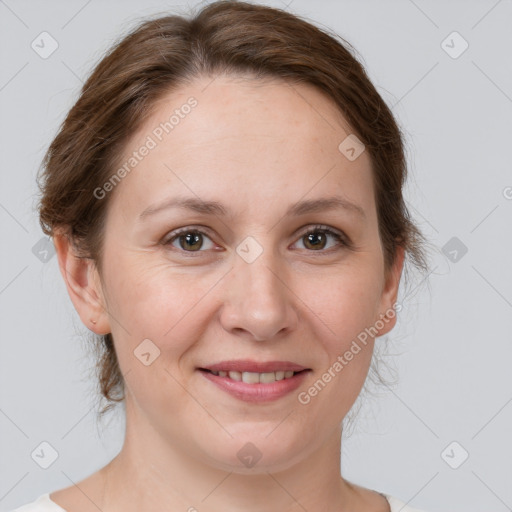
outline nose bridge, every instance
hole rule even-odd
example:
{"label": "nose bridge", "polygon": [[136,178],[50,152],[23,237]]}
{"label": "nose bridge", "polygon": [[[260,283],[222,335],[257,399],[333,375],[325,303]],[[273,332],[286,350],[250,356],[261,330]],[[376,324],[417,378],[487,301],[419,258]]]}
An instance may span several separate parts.
{"label": "nose bridge", "polygon": [[257,340],[263,340],[271,338],[284,329],[289,329],[294,327],[296,319],[291,293],[286,284],[286,279],[282,264],[271,247],[264,248],[262,243],[252,237],[248,237],[237,246],[233,270],[227,286],[227,292],[221,317],[225,330],[243,330],[249,333]]}

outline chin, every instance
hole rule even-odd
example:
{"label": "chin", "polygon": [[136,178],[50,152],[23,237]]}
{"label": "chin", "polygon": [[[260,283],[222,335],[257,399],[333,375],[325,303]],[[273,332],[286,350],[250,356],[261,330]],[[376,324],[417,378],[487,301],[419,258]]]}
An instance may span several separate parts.
{"label": "chin", "polygon": [[217,443],[215,451],[205,448],[205,453],[210,460],[210,464],[222,470],[242,474],[265,474],[287,470],[306,456],[307,442],[297,434],[297,441],[293,443],[293,437],[286,434],[285,429],[279,436],[276,431],[268,435],[273,429],[265,429],[265,434],[257,433],[252,429],[251,433],[238,434],[224,443]]}

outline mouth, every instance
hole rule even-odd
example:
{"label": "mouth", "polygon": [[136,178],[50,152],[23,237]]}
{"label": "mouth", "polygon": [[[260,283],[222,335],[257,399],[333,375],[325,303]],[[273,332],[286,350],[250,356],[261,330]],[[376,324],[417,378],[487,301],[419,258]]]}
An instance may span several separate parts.
{"label": "mouth", "polygon": [[312,369],[304,367],[294,363],[278,361],[262,363],[247,361],[227,361],[206,367],[197,368],[202,375],[219,389],[237,399],[249,402],[268,402],[288,395],[299,387]]}
{"label": "mouth", "polygon": [[279,381],[293,378],[295,375],[310,371],[309,369],[306,369],[298,371],[286,370],[281,370],[269,372],[252,372],[228,371],[224,370],[214,371],[207,369],[199,368],[200,371],[206,372],[219,377],[225,377],[231,380],[248,384],[267,384]]}

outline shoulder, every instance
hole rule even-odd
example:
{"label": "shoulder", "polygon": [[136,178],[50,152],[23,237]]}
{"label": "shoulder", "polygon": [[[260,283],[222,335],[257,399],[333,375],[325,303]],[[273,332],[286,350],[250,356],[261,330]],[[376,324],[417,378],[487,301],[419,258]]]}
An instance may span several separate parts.
{"label": "shoulder", "polygon": [[404,502],[397,498],[383,493],[390,505],[391,512],[426,512],[426,511],[411,507],[407,505]]}
{"label": "shoulder", "polygon": [[67,512],[49,498],[49,493],[41,494],[35,501],[26,504],[12,511],[13,512]]}

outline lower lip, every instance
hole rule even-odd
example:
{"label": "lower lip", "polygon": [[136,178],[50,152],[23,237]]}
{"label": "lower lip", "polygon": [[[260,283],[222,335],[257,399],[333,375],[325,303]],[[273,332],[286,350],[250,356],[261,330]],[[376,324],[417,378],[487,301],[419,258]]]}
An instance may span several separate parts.
{"label": "lower lip", "polygon": [[293,377],[270,383],[247,384],[242,381],[236,381],[229,378],[215,375],[207,371],[199,370],[202,375],[217,386],[224,391],[241,400],[249,402],[264,402],[276,400],[290,393],[298,388],[302,383],[311,370],[303,371],[294,375]]}

